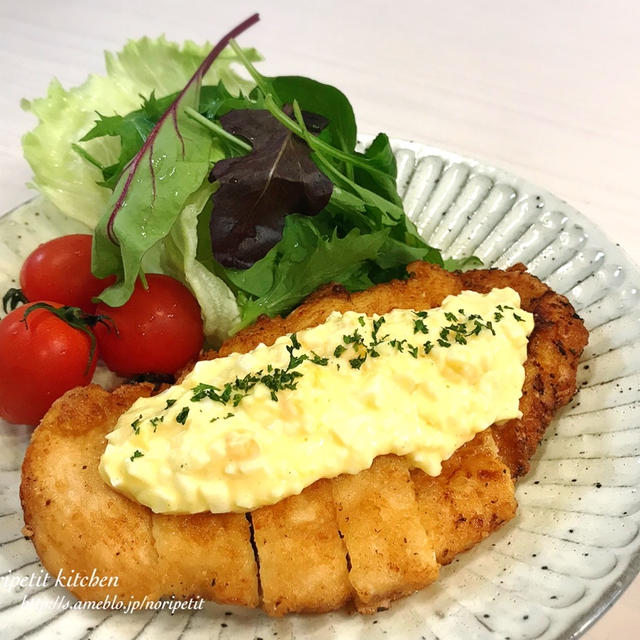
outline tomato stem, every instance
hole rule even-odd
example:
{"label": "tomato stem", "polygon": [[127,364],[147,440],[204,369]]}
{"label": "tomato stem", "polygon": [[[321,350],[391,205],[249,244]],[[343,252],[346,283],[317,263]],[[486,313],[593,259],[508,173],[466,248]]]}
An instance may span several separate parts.
{"label": "tomato stem", "polygon": [[2,304],[4,313],[6,314],[16,309],[21,304],[28,302],[28,300],[21,289],[17,288],[9,288],[2,298]]}
{"label": "tomato stem", "polygon": [[32,305],[25,311],[22,321],[29,330],[27,318],[35,309],[43,309],[51,313],[71,327],[84,333],[89,337],[90,343],[90,349],[85,374],[89,371],[96,351],[97,345],[96,337],[91,328],[98,324],[102,324],[109,330],[114,330],[118,336],[118,330],[111,318],[105,315],[101,315],[89,314],[78,307],[65,306],[57,307],[45,302],[40,302]]}

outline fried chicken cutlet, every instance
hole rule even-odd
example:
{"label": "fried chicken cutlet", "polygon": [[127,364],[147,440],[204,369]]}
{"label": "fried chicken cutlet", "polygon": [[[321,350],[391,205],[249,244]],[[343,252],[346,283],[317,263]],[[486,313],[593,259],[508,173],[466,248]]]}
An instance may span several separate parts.
{"label": "fried chicken cutlet", "polygon": [[360,612],[371,612],[436,580],[439,567],[484,538],[515,514],[514,480],[525,473],[554,411],[574,394],[577,361],[587,340],[587,331],[567,300],[549,289],[520,265],[506,271],[491,270],[451,273],[423,262],[409,265],[410,278],[351,294],[335,284],[322,288],[286,317],[262,318],[227,341],[218,352],[205,354],[210,358],[251,350],[260,343],[271,344],[280,336],[320,324],[333,310],[384,314],[395,308],[428,309],[439,305],[446,296],[467,289],[483,292],[508,285],[520,294],[523,309],[534,313],[535,327],[529,339],[520,418],[496,425],[477,435],[443,463],[443,471],[437,478],[408,467],[406,459],[391,455],[379,456],[370,468],[355,475],[319,480],[299,494],[245,514],[160,515],[112,490],[98,475],[98,462],[119,415],[139,396],[151,394],[149,385],[124,385],[111,394],[94,385],[73,390],[57,401],[35,431],[24,462],[21,495],[25,519],[25,535],[31,537],[45,567],[53,574],[118,576],[118,585],[70,587],[81,600],[102,599],[107,595],[122,598],[201,597],[223,603],[260,606],[270,615],[328,611],[352,602]]}

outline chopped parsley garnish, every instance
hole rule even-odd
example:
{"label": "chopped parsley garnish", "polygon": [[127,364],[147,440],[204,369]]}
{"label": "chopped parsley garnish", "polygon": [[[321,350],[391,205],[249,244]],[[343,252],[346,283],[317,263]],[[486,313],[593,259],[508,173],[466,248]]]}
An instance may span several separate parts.
{"label": "chopped parsley garnish", "polygon": [[363,344],[363,338],[357,329],[351,334],[343,336],[343,342],[346,344],[355,344],[353,345]]}
{"label": "chopped parsley garnish", "polygon": [[368,348],[368,352],[371,357],[379,357],[379,353],[376,348],[376,347],[385,342],[389,335],[385,335],[381,337],[379,335],[379,331],[381,327],[385,322],[384,316],[381,316],[373,321],[373,327],[371,337],[371,341]]}
{"label": "chopped parsley garnish", "polygon": [[428,327],[421,318],[417,318],[419,319],[414,320],[413,331],[414,334],[419,333],[427,334],[429,331]]}
{"label": "chopped parsley garnish", "polygon": [[287,370],[295,368],[299,366],[303,362],[308,359],[308,355],[304,354],[294,355],[294,351],[297,347],[293,344],[291,346],[287,346],[286,348],[289,354],[290,358]]}
{"label": "chopped parsley garnish", "polygon": [[269,389],[272,400],[277,401],[277,392],[284,389],[295,389],[297,385],[297,379],[303,375],[299,372],[293,370],[309,359],[315,364],[323,366],[328,363],[328,358],[322,358],[314,353],[311,359],[308,354],[299,354],[295,353],[301,346],[295,333],[290,335],[291,344],[286,347],[289,357],[289,362],[286,369],[276,368],[271,365],[267,366],[266,375],[262,370],[248,374],[242,378],[237,378],[231,383],[226,383],[222,390],[218,387],[204,383],[200,383],[193,388],[192,402],[197,402],[205,398],[224,404],[231,402],[235,408],[253,389],[256,385],[261,384]]}
{"label": "chopped parsley garnish", "polygon": [[176,399],[168,399],[166,402],[165,410],[166,409],[168,409],[176,403]]}
{"label": "chopped parsley garnish", "polygon": [[176,417],[176,422],[183,425],[185,424],[187,417],[189,413],[190,408],[186,406],[181,409],[181,410]]}
{"label": "chopped parsley garnish", "polygon": [[156,416],[150,419],[150,422],[153,427],[153,431],[156,432],[157,428],[157,426],[159,423],[164,421],[164,415],[160,415],[162,416]]}
{"label": "chopped parsley garnish", "polygon": [[424,321],[428,316],[428,312],[424,311],[414,312],[415,317],[413,325],[413,334],[420,333],[427,334],[429,330],[427,326]]}
{"label": "chopped parsley garnish", "polygon": [[277,392],[281,390],[296,390],[298,382],[297,379],[303,375],[297,371],[293,371],[288,367],[287,369],[275,368],[272,373],[265,375],[259,381],[270,390],[270,396],[273,401],[278,401]]}
{"label": "chopped parsley garnish", "polygon": [[[360,369],[369,357],[375,358],[380,356],[379,346],[386,345],[400,353],[406,353],[417,359],[421,350],[427,355],[436,347],[449,348],[454,344],[466,345],[470,336],[478,335],[485,330],[496,336],[493,322],[500,322],[504,316],[503,312],[508,306],[497,305],[493,315],[493,321],[485,321],[480,314],[467,314],[463,308],[458,309],[458,315],[449,311],[442,313],[449,324],[439,329],[438,337],[435,341],[427,340],[421,346],[410,343],[407,339],[392,338],[387,334],[380,336],[380,330],[386,321],[385,315],[372,318],[371,334],[367,336],[367,315],[357,315],[358,327],[352,333],[343,335],[340,344],[336,345],[332,353],[334,359],[340,359],[343,354],[350,351],[349,364],[352,369]],[[329,357],[324,357],[313,351],[301,352],[302,346],[296,334],[289,335],[290,343],[286,348],[289,358],[287,366],[283,368],[267,364],[266,369],[261,369],[226,383],[222,388],[204,383],[197,384],[192,390],[191,402],[197,402],[207,398],[216,402],[235,407],[258,385],[266,387],[272,400],[278,402],[278,392],[285,390],[295,390],[304,372],[296,370],[306,361],[319,366],[329,366]],[[413,333],[425,335],[430,331],[426,322],[428,311],[413,311]],[[185,405],[176,418],[177,422],[185,424],[190,408]],[[150,421],[155,430],[162,417],[157,417]],[[131,425],[138,434],[140,417]],[[512,313],[516,321],[525,322],[521,317]],[[177,401],[167,400],[167,409]],[[334,362],[336,370],[340,370],[340,362]],[[234,413],[227,413],[223,419],[231,417]],[[364,335],[360,331],[360,327],[365,329]],[[219,415],[210,421],[218,420]]]}
{"label": "chopped parsley garnish", "polygon": [[470,331],[468,335],[479,335],[483,327],[482,323],[475,319],[474,324],[474,328]]}
{"label": "chopped parsley garnish", "polygon": [[[233,387],[231,383],[226,383],[223,390],[215,386],[204,383],[200,383],[193,388],[193,395],[190,400],[193,402],[197,402],[205,398],[225,404],[228,402],[232,395]],[[235,386],[239,384],[238,378],[235,383]]]}
{"label": "chopped parsley garnish", "polygon": [[140,414],[131,424],[132,429],[134,432],[137,436],[140,432],[140,423],[142,420],[142,414]]}
{"label": "chopped parsley garnish", "polygon": [[212,423],[222,418],[223,419],[225,420],[236,415],[230,412],[223,416],[217,416],[213,417],[210,421],[210,423]]}
{"label": "chopped parsley garnish", "polygon": [[328,358],[319,356],[319,355],[312,351],[312,356],[309,360],[314,364],[321,366],[327,366],[328,362]]}
{"label": "chopped parsley garnish", "polygon": [[132,462],[136,459],[144,456],[144,454],[140,451],[137,448],[131,456],[130,455],[130,459]]}
{"label": "chopped parsley garnish", "polygon": [[380,317],[374,320],[373,322],[372,339],[376,344],[385,339],[387,336],[379,338],[378,333],[380,328],[386,321],[384,316],[380,316]]}

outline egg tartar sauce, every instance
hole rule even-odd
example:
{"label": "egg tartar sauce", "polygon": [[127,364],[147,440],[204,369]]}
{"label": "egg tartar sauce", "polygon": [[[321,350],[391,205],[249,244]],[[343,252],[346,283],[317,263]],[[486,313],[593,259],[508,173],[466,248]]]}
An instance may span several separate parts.
{"label": "egg tartar sauce", "polygon": [[271,504],[299,492],[320,478],[331,478],[343,473],[354,474],[369,467],[376,456],[390,454],[405,456],[409,464],[433,476],[440,474],[442,462],[476,434],[494,423],[522,416],[519,410],[528,338],[534,326],[533,315],[520,309],[519,295],[511,288],[502,288],[484,294],[468,291],[446,298],[438,309],[420,310],[397,309],[380,316],[333,312],[322,325],[278,338],[272,346],[262,344],[249,352],[197,363],[182,382],[151,398],[140,398],[124,413],[111,433],[99,467],[103,479],[116,490],[159,513],[240,512]]}

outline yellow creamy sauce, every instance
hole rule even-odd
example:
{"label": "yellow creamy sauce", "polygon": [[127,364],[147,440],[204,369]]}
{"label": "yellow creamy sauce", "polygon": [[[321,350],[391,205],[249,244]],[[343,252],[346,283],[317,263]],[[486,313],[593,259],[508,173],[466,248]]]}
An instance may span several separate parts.
{"label": "yellow creamy sauce", "polygon": [[250,352],[198,363],[181,383],[153,397],[139,399],[118,421],[99,464],[102,478],[115,489],[159,513],[238,512],[273,503],[297,493],[320,478],[331,478],[343,473],[354,474],[369,467],[376,456],[391,453],[406,457],[410,465],[437,476],[442,462],[476,434],[496,422],[518,417],[528,338],[534,325],[532,314],[521,310],[518,293],[507,287],[482,294],[468,291],[446,298],[441,307],[426,311],[394,310],[382,316],[333,312],[323,324],[279,339],[270,348],[262,344]]}

